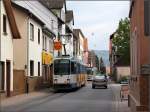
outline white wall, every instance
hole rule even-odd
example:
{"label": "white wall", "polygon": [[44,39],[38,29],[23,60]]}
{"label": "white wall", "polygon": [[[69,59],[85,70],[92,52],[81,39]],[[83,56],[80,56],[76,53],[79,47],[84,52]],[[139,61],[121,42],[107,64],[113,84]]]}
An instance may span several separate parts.
{"label": "white wall", "polygon": [[[53,54],[53,40],[50,36],[49,38],[46,34],[43,34],[42,38],[42,42],[44,39],[44,44],[43,42],[42,45],[43,46],[43,43],[45,47],[45,43],[46,45],[46,49],[44,49],[48,52]],[[46,37],[46,42],[45,40]],[[42,48],[43,48],[43,47],[42,47]]]}
{"label": "white wall", "polygon": [[25,8],[26,8],[35,15],[42,21],[45,23],[46,27],[50,30],[57,36],[58,34],[58,20],[56,16],[47,8],[41,4],[41,3],[36,0],[30,1],[19,1],[15,0],[17,1],[12,1],[19,5]]}
{"label": "white wall", "polygon": [[[73,56],[73,35],[69,38],[71,39],[67,42],[65,38],[62,39],[63,44],[66,44],[66,47],[65,45],[66,49],[66,53],[70,55],[71,56]],[[64,54],[64,48],[62,48],[62,54]]]}
{"label": "white wall", "polygon": [[130,67],[117,67],[117,77],[118,81],[121,77],[125,76],[129,76],[130,74]]}
{"label": "white wall", "polygon": [[[5,35],[3,32],[3,14],[5,14],[6,16],[7,17],[7,15],[4,7],[3,1],[0,1],[1,5],[0,9],[1,7],[0,19],[1,17],[0,21],[1,20],[0,24],[1,22],[0,27],[1,25],[0,30],[1,30],[0,33],[1,31],[0,38],[1,38],[0,41],[0,53],[1,51],[0,56],[0,61],[1,61],[5,62],[5,66],[6,64],[6,60],[10,60],[11,62],[11,92],[13,89],[13,39],[11,31],[8,20],[7,18],[7,34]],[[6,80],[5,82],[5,90],[6,88]],[[6,78],[6,72],[5,73],[5,80]],[[5,68],[6,71],[6,67]]]}
{"label": "white wall", "polygon": [[[40,76],[42,76],[42,69],[41,71],[42,65],[42,28],[38,23],[31,19],[29,19],[29,27],[28,31],[29,29],[29,35],[28,37],[29,41],[29,45],[28,43],[29,47],[29,51],[28,56],[29,54],[28,63],[29,66],[28,67],[28,73],[30,77],[30,60],[33,60],[34,62],[34,76],[38,76],[38,62],[40,62]],[[30,40],[30,24],[31,22],[34,26],[34,41]],[[40,30],[40,44],[38,44],[38,27]]]}
{"label": "white wall", "polygon": [[79,38],[80,46],[79,51],[80,53],[78,57],[79,57],[79,60],[83,61],[83,55],[84,51],[83,53],[84,49],[84,38],[81,34],[80,32],[79,34]]}

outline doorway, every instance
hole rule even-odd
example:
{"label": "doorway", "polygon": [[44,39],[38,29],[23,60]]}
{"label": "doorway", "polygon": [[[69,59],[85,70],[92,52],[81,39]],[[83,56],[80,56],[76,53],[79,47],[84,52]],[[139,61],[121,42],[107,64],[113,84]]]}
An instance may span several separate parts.
{"label": "doorway", "polygon": [[3,91],[4,91],[5,79],[5,63],[4,62],[0,62],[0,92]]}
{"label": "doorway", "polygon": [[6,84],[6,93],[7,97],[10,97],[10,83],[11,79],[10,81],[11,77],[11,62],[7,60],[6,63],[6,81],[7,79]]}

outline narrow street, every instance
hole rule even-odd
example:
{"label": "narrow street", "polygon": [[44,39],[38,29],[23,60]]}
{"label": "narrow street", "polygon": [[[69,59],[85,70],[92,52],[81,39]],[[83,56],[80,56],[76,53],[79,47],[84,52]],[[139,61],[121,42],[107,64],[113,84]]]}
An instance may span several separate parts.
{"label": "narrow street", "polygon": [[[15,98],[9,98],[3,101],[1,107],[2,105],[2,112],[118,112],[117,109],[115,98],[111,85],[109,85],[108,89],[99,88],[95,89],[91,89],[91,84],[88,84],[87,86],[80,89],[76,91],[72,92],[56,93],[46,92],[44,94],[37,96],[39,98],[30,98],[26,100],[24,98],[21,102],[21,96],[19,99],[19,96]],[[18,101],[16,100],[14,99],[18,99]],[[35,96],[34,94],[33,97]]]}

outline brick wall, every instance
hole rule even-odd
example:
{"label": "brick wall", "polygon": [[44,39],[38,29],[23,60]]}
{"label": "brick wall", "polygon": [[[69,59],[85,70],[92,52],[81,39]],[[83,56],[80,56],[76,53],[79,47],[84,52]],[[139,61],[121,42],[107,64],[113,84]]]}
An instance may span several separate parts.
{"label": "brick wall", "polygon": [[130,40],[131,50],[131,71],[130,90],[130,105],[132,112],[147,112],[148,110],[149,100],[149,78],[148,74],[146,75],[141,74],[141,66],[150,63],[150,38],[145,36],[144,31],[144,0],[134,0],[134,4],[132,8],[131,6],[132,11],[130,16],[131,20],[131,36]]}

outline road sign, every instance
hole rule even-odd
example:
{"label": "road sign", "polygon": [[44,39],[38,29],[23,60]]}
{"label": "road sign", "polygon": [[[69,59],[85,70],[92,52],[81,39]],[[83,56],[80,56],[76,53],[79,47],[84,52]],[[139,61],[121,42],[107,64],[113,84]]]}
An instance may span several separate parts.
{"label": "road sign", "polygon": [[61,50],[62,48],[62,43],[59,41],[55,41],[54,44],[54,50]]}

